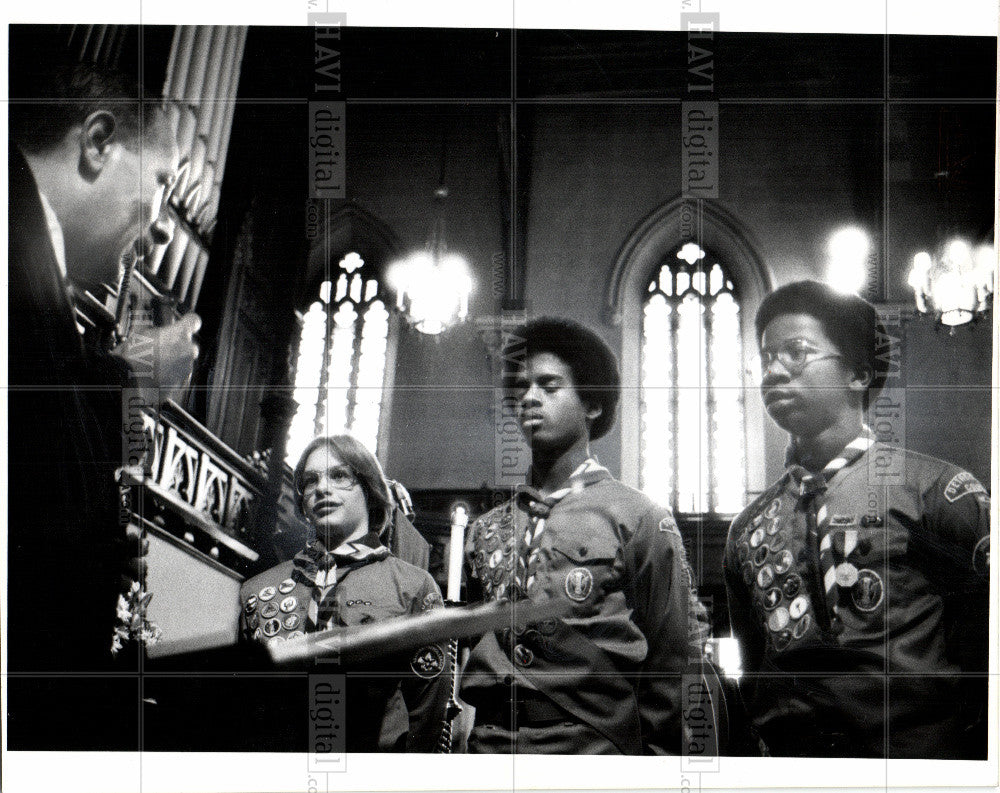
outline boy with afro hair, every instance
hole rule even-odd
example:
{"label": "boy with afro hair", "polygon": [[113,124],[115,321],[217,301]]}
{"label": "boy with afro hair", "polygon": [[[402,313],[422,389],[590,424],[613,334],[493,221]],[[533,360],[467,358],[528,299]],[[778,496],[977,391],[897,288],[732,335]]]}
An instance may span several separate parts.
{"label": "boy with afro hair", "polygon": [[462,698],[476,707],[476,721],[469,742],[471,752],[571,754],[681,754],[690,739],[682,723],[681,684],[691,657],[699,660],[702,637],[683,543],[670,511],[616,480],[591,454],[589,442],[606,434],[612,426],[620,388],[616,357],[597,335],[573,320],[540,317],[512,333],[504,353],[506,390],[515,403],[519,423],[532,451],[528,481],[511,499],[475,521],[466,543],[470,592],[477,589],[482,600],[540,601],[555,598],[565,602],[564,616],[531,624],[514,623],[509,629],[484,635],[473,648],[463,676]]}

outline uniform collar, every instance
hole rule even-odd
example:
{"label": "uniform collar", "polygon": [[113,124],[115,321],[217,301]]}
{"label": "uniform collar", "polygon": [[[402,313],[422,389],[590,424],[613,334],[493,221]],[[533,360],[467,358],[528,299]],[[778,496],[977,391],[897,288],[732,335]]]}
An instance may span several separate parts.
{"label": "uniform collar", "polygon": [[590,485],[611,477],[610,472],[598,462],[596,458],[590,457],[574,470],[567,479],[564,486],[553,492],[548,497],[543,496],[540,491],[526,484],[516,487],[516,498],[519,506],[524,510],[537,517],[543,518],[547,517],[552,508],[568,494],[581,492]]}
{"label": "uniform collar", "polygon": [[363,561],[367,562],[382,559],[389,555],[389,551],[381,542],[378,535],[374,532],[369,532],[362,537],[356,540],[344,542],[332,551],[326,551],[318,538],[310,542],[303,551],[296,556],[296,562],[302,561],[307,567],[320,567],[329,568],[335,566],[344,566]]}
{"label": "uniform collar", "polygon": [[[828,484],[839,471],[852,465],[875,443],[875,436],[868,425],[863,425],[861,433],[853,439],[818,473],[813,476],[824,484]],[[797,484],[801,485],[803,478],[811,475],[800,463],[798,457],[798,449],[793,440],[786,449],[786,472],[784,480],[794,479]]]}
{"label": "uniform collar", "polygon": [[[851,462],[855,461],[859,455],[854,455],[852,447],[857,447],[866,443],[862,451],[870,447],[875,440],[875,435],[867,424],[863,424],[861,433],[857,437],[853,439],[835,456],[834,460],[847,455],[851,456]],[[792,438],[786,448],[785,459],[785,464],[786,468],[793,465],[802,465],[799,455],[798,445]],[[828,467],[833,461],[826,466]]]}

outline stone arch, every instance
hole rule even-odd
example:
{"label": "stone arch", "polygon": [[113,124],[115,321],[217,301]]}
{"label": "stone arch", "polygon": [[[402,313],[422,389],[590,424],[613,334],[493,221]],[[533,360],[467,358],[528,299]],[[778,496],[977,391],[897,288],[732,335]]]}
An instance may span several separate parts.
{"label": "stone arch", "polygon": [[314,202],[307,207],[306,216],[307,233],[313,237],[308,256],[299,303],[307,303],[314,299],[315,288],[347,252],[355,251],[375,270],[383,284],[386,266],[398,255],[400,248],[399,238],[387,224],[355,202],[349,201],[335,208],[330,207],[330,202]]}
{"label": "stone arch", "polygon": [[[725,263],[732,276],[741,305],[741,333],[744,351],[753,350],[756,344],[751,320],[764,297],[772,288],[772,280],[759,252],[760,248],[751,230],[733,214],[717,204],[678,196],[656,208],[632,230],[616,256],[606,292],[604,308],[608,321],[622,330],[621,368],[624,387],[621,408],[621,480],[635,487],[639,482],[641,417],[640,412],[642,309],[649,279],[665,258],[685,242],[692,241],[709,250]],[[748,486],[751,492],[764,487],[764,417],[762,408],[752,408],[748,399],[745,416]],[[744,378],[744,387],[755,389],[758,385],[748,376]]]}

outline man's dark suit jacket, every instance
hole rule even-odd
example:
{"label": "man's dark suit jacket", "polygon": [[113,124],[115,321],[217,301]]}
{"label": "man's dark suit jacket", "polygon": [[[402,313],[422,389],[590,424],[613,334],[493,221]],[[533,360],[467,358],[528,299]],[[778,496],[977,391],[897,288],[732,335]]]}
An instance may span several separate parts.
{"label": "man's dark suit jacket", "polygon": [[[113,473],[122,463],[122,385],[127,382],[127,366],[108,356],[87,355],[77,328],[65,280],[57,265],[36,183],[21,152],[12,145],[9,152],[8,513],[8,643],[4,648],[9,672],[9,738],[14,749],[133,748],[137,733],[134,722],[140,699],[136,671],[112,662],[110,650],[121,564],[123,527],[119,522],[118,492]],[[105,708],[117,701],[124,706],[121,720]],[[119,676],[97,680],[80,675],[112,671]]]}

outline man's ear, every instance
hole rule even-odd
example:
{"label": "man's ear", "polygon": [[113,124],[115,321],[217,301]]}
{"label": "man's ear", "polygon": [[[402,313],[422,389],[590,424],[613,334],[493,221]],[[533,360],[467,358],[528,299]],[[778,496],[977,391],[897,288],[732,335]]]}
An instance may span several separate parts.
{"label": "man's ear", "polygon": [[586,405],[586,416],[591,425],[599,417],[603,414],[603,407],[597,403],[590,403]]}
{"label": "man's ear", "polygon": [[112,143],[116,143],[117,121],[112,112],[105,110],[99,110],[92,113],[84,120],[80,135],[80,167],[81,175],[88,181],[92,181],[97,178],[109,161]]}
{"label": "man's ear", "polygon": [[873,374],[871,370],[867,369],[854,371],[854,376],[848,384],[848,388],[852,391],[862,394],[868,390],[873,380]]}

